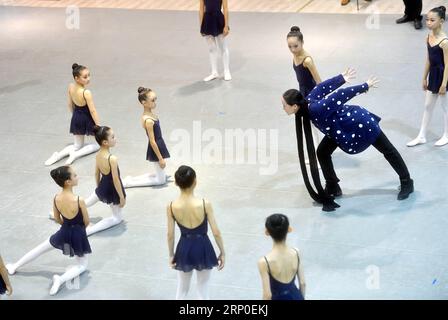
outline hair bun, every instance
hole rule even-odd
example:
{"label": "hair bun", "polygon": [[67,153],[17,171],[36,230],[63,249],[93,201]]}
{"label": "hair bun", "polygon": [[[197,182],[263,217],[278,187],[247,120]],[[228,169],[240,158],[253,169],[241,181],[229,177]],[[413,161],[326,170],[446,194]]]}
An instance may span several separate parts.
{"label": "hair bun", "polygon": [[300,28],[297,26],[292,26],[290,30],[292,32],[300,32]]}
{"label": "hair bun", "polygon": [[101,127],[102,126],[95,125],[93,129],[94,134],[96,134],[100,131]]}
{"label": "hair bun", "polygon": [[75,63],[73,63],[72,68],[72,70],[74,70],[79,67],[79,64]]}
{"label": "hair bun", "polygon": [[147,89],[143,87],[139,87],[138,89],[138,93],[141,93]]}
{"label": "hair bun", "polygon": [[447,7],[443,6],[438,7],[443,11],[446,12],[446,8]]}

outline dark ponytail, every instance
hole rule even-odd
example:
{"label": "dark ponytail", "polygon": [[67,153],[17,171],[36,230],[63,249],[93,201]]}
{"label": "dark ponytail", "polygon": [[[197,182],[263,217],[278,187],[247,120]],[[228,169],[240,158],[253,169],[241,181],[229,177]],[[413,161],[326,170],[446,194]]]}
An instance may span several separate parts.
{"label": "dark ponytail", "polygon": [[95,126],[93,130],[94,136],[95,134],[95,139],[100,146],[101,146],[103,141],[108,139],[108,138],[110,127],[104,126]]}
{"label": "dark ponytail", "polygon": [[301,32],[299,27],[295,26],[294,26],[292,27],[291,27],[290,31],[287,35],[287,38],[294,37],[298,38],[299,41],[303,43],[303,34]]}
{"label": "dark ponytail", "polygon": [[436,13],[437,13],[440,18],[444,20],[445,20],[446,16],[446,7],[444,6],[440,6],[435,8],[434,8],[429,11]]}
{"label": "dark ponytail", "polygon": [[61,166],[57,168],[52,170],[51,170],[50,174],[53,179],[60,187],[64,187],[66,181],[71,179],[71,175],[70,168],[69,166]]}
{"label": "dark ponytail", "polygon": [[[312,199],[321,204],[323,204],[323,211],[333,211],[340,206],[334,202],[334,198],[326,193],[323,188],[320,179],[315,148],[314,145],[310,118],[308,110],[308,103],[300,92],[295,89],[290,89],[283,94],[283,98],[288,105],[292,105],[296,104],[300,107],[298,112],[295,115],[295,122],[298,153],[303,179],[306,187]],[[306,146],[310,164],[311,175],[317,192],[314,189],[309,180],[307,168],[305,161],[303,141],[303,133],[305,134]]]}

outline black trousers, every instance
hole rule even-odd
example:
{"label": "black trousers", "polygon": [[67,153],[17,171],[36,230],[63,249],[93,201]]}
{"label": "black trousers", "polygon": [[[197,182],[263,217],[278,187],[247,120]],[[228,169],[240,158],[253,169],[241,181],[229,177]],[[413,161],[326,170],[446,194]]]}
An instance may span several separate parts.
{"label": "black trousers", "polygon": [[422,0],[403,0],[405,5],[405,13],[409,18],[413,20],[417,19],[421,20],[422,18],[421,14],[422,10]]}
{"label": "black trousers", "polygon": [[[379,152],[381,152],[401,179],[409,179],[410,175],[405,163],[397,149],[395,148],[382,131],[373,145]],[[324,176],[327,184],[332,184],[340,182],[335,172],[332,160],[332,154],[338,146],[334,140],[326,136],[325,136],[317,148],[317,156]]]}

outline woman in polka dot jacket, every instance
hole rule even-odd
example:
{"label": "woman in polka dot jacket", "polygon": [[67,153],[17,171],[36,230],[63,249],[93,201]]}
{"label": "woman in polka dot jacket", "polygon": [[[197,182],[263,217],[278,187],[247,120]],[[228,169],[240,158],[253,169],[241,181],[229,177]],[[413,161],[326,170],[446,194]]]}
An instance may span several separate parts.
{"label": "woman in polka dot jacket", "polygon": [[340,181],[335,172],[331,156],[337,147],[349,154],[358,154],[372,145],[383,155],[400,177],[401,187],[398,200],[406,199],[413,190],[413,181],[401,156],[382,131],[379,126],[380,117],[359,106],[345,104],[352,98],[367,91],[378,84],[378,80],[374,76],[362,84],[344,88],[339,88],[345,83],[354,78],[356,73],[353,69],[348,69],[345,73],[324,81],[315,87],[305,100],[298,90],[292,89],[285,92],[282,100],[285,111],[289,114],[298,114],[303,116],[304,111],[312,122],[325,136],[317,148],[317,157],[321,166],[326,182],[325,192],[334,197],[343,195],[338,183]]}

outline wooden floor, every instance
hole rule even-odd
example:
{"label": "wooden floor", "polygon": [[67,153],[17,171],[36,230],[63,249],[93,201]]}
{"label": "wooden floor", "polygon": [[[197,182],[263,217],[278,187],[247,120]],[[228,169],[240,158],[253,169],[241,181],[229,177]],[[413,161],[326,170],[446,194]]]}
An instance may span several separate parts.
{"label": "wooden floor", "polygon": [[[154,10],[182,10],[191,11],[198,10],[198,6],[199,0],[0,0],[0,5],[13,6],[48,7],[66,7],[70,5],[74,5],[85,8],[112,8],[131,9]],[[317,13],[357,13],[357,0],[352,0],[347,6],[341,6],[339,0],[229,0],[229,7],[231,11],[258,12],[294,12]],[[374,0],[370,2],[359,0],[360,13],[398,14],[403,12],[404,8],[402,0]],[[423,3],[423,12],[426,12],[432,8],[443,4],[448,5],[448,0],[425,0]]]}

